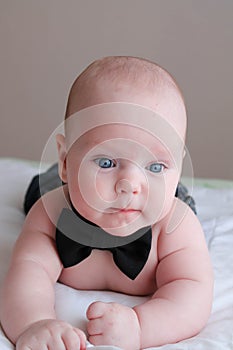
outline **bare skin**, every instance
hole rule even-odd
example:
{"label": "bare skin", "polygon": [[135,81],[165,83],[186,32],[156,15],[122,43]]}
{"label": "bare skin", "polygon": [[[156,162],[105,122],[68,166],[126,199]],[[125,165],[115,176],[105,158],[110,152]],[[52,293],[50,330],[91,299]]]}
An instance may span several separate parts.
{"label": "bare skin", "polygon": [[[88,340],[95,345],[114,345],[126,350],[136,350],[176,342],[195,335],[205,326],[210,313],[212,301],[213,277],[210,260],[202,229],[198,219],[186,205],[173,197],[180,174],[174,167],[168,166],[161,171],[165,184],[165,196],[163,209],[156,221],[152,225],[152,245],[149,257],[142,271],[135,280],[131,280],[116,267],[110,252],[97,250],[93,250],[91,255],[79,264],[69,268],[63,268],[55,246],[55,225],[62,209],[67,206],[68,192],[77,211],[103,228],[108,220],[118,227],[114,233],[126,235],[141,227],[151,223],[156,202],[160,174],[154,174],[149,166],[152,162],[145,163],[145,153],[134,152],[135,141],[139,141],[145,147],[154,142],[144,131],[137,132],[130,126],[115,128],[105,126],[97,132],[88,133],[78,146],[82,151],[78,156],[74,148],[66,154],[66,138],[60,135],[57,137],[60,166],[60,177],[68,184],[47,194],[33,206],[26,219],[20,236],[15,246],[10,268],[3,287],[1,309],[3,327],[7,335],[16,345],[16,350],[70,350],[85,349],[86,334],[67,323],[56,319],[54,308],[54,284],[58,281],[77,289],[84,289],[110,290],[133,295],[150,295],[150,300],[133,308],[114,303],[95,302],[90,305],[87,311],[87,320]],[[117,195],[120,203],[121,198],[130,192],[130,210],[126,212],[119,209],[115,214],[109,214],[107,205],[101,209],[101,214],[90,207],[82,198],[76,175],[80,167],[80,162],[90,150],[90,140],[98,136],[98,141],[106,142],[106,157],[109,156],[109,146],[119,148],[120,156],[115,166],[106,171],[99,168],[95,183],[97,191],[95,204],[98,205],[98,194],[108,203]],[[183,106],[172,94],[170,103],[166,103],[162,94],[156,102],[148,92],[134,94],[126,88],[116,89],[110,85],[107,90],[103,86],[96,88],[85,102],[88,106],[98,103],[121,101],[136,103],[151,108],[161,115],[172,125],[176,119],[176,131],[184,137],[186,125]],[[91,162],[87,155],[85,159],[88,171],[86,187],[87,192],[92,183],[91,179],[96,173],[97,162]],[[181,212],[185,212],[184,216],[170,234],[167,233],[168,224]],[[121,148],[122,142],[111,143],[126,132],[130,135],[127,140],[127,153],[124,157],[125,146]],[[163,159],[157,159],[157,143],[153,143],[153,151],[158,165],[162,164]],[[129,188],[121,187],[123,178],[131,184]],[[172,100],[175,107],[170,114],[170,108]],[[74,107],[75,111],[80,110],[78,103]],[[147,198],[148,205],[140,205]],[[131,215],[139,217],[138,221],[132,219]],[[125,228],[122,232],[122,223]],[[105,135],[107,130],[108,139]]]}

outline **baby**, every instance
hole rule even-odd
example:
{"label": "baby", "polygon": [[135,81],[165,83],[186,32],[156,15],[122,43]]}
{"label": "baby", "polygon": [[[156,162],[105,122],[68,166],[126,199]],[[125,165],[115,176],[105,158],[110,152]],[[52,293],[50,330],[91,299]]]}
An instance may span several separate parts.
{"label": "baby", "polygon": [[136,350],[176,342],[195,335],[204,327],[208,319],[212,304],[213,274],[207,247],[201,226],[193,211],[183,202],[174,197],[181,173],[186,129],[186,111],[182,95],[173,78],[162,68],[150,61],[133,57],[106,57],[91,64],[75,81],[70,91],[65,118],[65,135],[57,135],[59,162],[59,173],[64,185],[47,193],[33,205],[26,218],[21,234],[16,243],[10,267],[3,286],[1,306],[1,322],[6,334],[19,350],[77,350],[86,348],[86,336],[82,330],[56,318],[54,307],[55,301],[54,286],[57,281],[77,289],[88,290],[110,290],[133,295],[150,296],[149,300],[132,308],[115,303],[95,302],[86,309],[88,340],[95,345],[114,345],[126,350]]}

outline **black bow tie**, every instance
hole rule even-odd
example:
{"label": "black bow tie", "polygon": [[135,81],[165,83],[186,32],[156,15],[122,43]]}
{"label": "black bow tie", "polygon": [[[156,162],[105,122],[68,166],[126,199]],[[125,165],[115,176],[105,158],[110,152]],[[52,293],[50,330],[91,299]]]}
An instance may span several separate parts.
{"label": "black bow tie", "polygon": [[67,268],[76,265],[88,257],[91,253],[93,249],[107,250],[111,252],[115,263],[122,272],[131,279],[134,280],[142,270],[148,258],[151,247],[152,234],[151,227],[145,227],[126,237],[120,237],[112,235],[108,233],[98,226],[82,217],[76,210],[72,210],[65,208],[62,212],[57,223],[56,236],[56,240],[57,250],[64,267]]}

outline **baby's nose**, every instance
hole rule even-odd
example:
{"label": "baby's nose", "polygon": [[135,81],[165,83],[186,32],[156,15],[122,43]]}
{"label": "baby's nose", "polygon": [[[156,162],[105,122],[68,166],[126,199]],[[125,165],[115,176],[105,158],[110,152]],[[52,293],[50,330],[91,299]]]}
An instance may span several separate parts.
{"label": "baby's nose", "polygon": [[116,192],[119,194],[137,194],[141,191],[141,187],[140,183],[135,181],[131,181],[127,179],[120,179],[116,184]]}

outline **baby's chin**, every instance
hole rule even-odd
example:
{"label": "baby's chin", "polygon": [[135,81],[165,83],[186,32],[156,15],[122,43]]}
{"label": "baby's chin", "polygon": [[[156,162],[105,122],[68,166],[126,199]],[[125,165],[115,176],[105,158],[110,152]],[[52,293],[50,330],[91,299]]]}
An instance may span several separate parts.
{"label": "baby's chin", "polygon": [[105,231],[112,235],[120,237],[125,237],[130,235],[141,229],[152,225],[148,222],[140,218],[140,214],[137,215],[135,215],[135,217],[130,220],[114,220],[107,222],[106,223],[106,220],[104,225],[100,225],[104,231]]}

